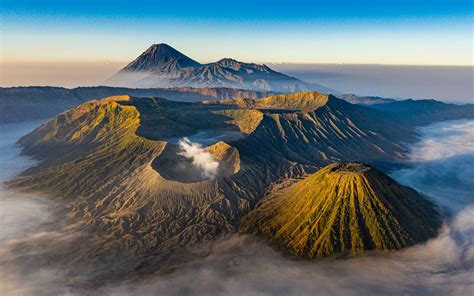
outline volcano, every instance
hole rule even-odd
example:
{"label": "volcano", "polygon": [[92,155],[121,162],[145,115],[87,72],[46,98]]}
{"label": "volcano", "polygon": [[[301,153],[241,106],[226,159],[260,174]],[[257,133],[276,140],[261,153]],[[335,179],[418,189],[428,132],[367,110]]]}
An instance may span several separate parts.
{"label": "volcano", "polygon": [[[49,193],[61,206],[65,224],[92,235],[72,242],[52,246],[56,254],[64,254],[64,260],[106,264],[120,270],[117,276],[128,276],[132,270],[140,270],[146,266],[152,270],[163,266],[176,264],[177,258],[192,257],[220,238],[240,231],[260,234],[299,256],[317,257],[340,253],[370,249],[397,249],[423,241],[435,234],[439,221],[433,206],[412,190],[399,185],[375,169],[330,167],[314,173],[330,163],[354,161],[372,164],[393,163],[403,158],[404,148],[395,142],[414,135],[413,129],[392,119],[381,111],[350,104],[333,96],[315,92],[274,95],[260,99],[244,98],[195,102],[179,102],[158,98],[140,98],[129,96],[118,96],[89,101],[60,114],[20,140],[24,154],[42,161],[11,182],[8,186]],[[278,184],[309,175],[284,195],[266,194]],[[198,140],[211,135],[194,147],[193,159],[183,152],[180,139]],[[202,169],[212,163],[213,174]]]}
{"label": "volcano", "polygon": [[201,64],[166,44],[154,44],[133,61],[104,83],[111,86],[121,86],[142,88],[159,87],[169,88],[174,87],[226,87],[260,91],[269,91],[287,93],[310,91],[317,91],[325,93],[338,93],[335,91],[315,83],[309,83],[273,70],[265,65],[241,62],[231,58],[224,58],[216,62],[205,64]]}
{"label": "volcano", "polygon": [[197,67],[202,66],[201,64],[188,57],[170,46],[166,44],[155,44],[151,46],[143,53],[133,61],[121,70],[122,71],[142,72],[153,71],[175,71],[190,67]]}
{"label": "volcano", "polygon": [[373,167],[357,163],[337,163],[331,164],[302,180],[264,198],[261,203],[242,220],[241,232],[259,234],[292,255],[300,257],[317,258],[339,255],[352,255],[362,253],[368,250],[386,250],[399,249],[423,242],[435,236],[441,225],[441,219],[433,204],[412,189],[401,185]]}

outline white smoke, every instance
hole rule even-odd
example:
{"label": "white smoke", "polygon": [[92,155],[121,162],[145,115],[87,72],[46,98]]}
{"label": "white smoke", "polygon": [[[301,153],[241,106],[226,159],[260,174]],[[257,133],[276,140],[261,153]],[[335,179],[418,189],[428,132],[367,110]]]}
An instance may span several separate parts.
{"label": "white smoke", "polygon": [[212,154],[204,150],[201,144],[192,142],[189,138],[185,137],[179,140],[178,144],[181,150],[178,154],[192,160],[192,164],[196,167],[201,170],[202,177],[209,179],[214,179],[217,175],[219,164]]}

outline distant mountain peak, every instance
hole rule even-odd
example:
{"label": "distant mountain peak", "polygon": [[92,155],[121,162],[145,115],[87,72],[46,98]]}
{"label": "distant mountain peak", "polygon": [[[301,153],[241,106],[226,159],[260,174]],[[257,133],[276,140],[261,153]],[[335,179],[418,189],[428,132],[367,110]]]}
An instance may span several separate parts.
{"label": "distant mountain peak", "polygon": [[189,67],[196,67],[202,65],[165,43],[161,43],[159,44],[154,44],[151,46],[137,58],[121,70],[123,71],[146,72],[160,71],[166,69],[174,68],[171,70],[177,70]]}
{"label": "distant mountain peak", "polygon": [[249,69],[253,69],[264,72],[268,72],[273,71],[267,66],[262,64],[248,63],[241,62],[237,60],[230,58],[224,58],[220,60],[215,63],[221,67],[228,68],[238,71],[243,68]]}
{"label": "distant mountain peak", "polygon": [[273,70],[266,65],[253,63],[246,63],[230,58],[223,58],[216,62],[201,64],[166,44],[162,43],[152,45],[137,58],[104,83],[113,86],[124,86],[138,88],[160,87],[164,88],[181,87],[220,87],[288,93],[311,91],[318,91],[326,93],[337,93],[332,90],[315,83],[308,83],[301,80]]}
{"label": "distant mountain peak", "polygon": [[240,63],[240,62],[232,58],[231,58],[225,57],[227,58],[223,58],[218,61],[218,63],[225,62],[235,62]]}
{"label": "distant mountain peak", "polygon": [[216,62],[216,63],[223,66],[238,64],[244,64],[244,63],[231,58],[223,58]]}
{"label": "distant mountain peak", "polygon": [[155,43],[157,44],[152,44],[147,50],[147,51],[152,50],[160,49],[167,50],[175,50],[174,48],[169,45],[165,43]]}

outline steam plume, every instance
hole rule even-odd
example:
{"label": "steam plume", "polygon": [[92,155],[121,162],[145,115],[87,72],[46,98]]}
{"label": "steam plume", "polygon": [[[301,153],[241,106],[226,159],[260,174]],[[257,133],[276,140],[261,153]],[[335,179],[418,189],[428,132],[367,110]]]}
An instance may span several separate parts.
{"label": "steam plume", "polygon": [[214,158],[212,154],[204,150],[200,144],[192,142],[189,138],[185,137],[180,139],[178,143],[181,150],[178,154],[192,160],[193,165],[201,170],[202,176],[206,178],[213,179],[216,177],[219,165],[218,161]]}

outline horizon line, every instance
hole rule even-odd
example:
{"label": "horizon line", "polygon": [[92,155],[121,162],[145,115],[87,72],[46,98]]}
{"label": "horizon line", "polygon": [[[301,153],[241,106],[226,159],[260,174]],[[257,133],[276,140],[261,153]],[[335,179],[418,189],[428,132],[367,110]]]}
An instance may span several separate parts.
{"label": "horizon line", "polygon": [[[468,64],[421,64],[399,63],[381,63],[359,62],[290,62],[284,61],[280,62],[276,62],[248,61],[238,60],[234,58],[230,58],[239,61],[237,62],[271,65],[355,65],[378,66],[401,66],[446,67],[474,67],[474,63]],[[44,64],[81,64],[85,63],[98,64],[105,64],[114,65],[123,64],[124,66],[130,63],[132,61],[123,61],[99,60],[95,59],[91,60],[86,59],[70,60],[62,59],[64,60],[17,60],[9,61],[1,60],[0,65],[5,64],[25,64],[29,63]],[[201,62],[203,65],[216,62],[222,59],[226,58],[225,56],[224,58],[220,58],[214,61],[209,61]]]}

